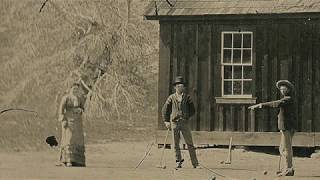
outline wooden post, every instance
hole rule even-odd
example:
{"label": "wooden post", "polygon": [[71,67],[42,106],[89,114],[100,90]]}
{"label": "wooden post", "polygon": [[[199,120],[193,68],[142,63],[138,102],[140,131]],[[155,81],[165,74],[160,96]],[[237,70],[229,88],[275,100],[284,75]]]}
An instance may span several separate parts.
{"label": "wooden post", "polygon": [[241,108],[241,120],[239,126],[239,130],[245,132],[246,130],[246,121],[245,123],[246,119],[246,107],[244,104]]}
{"label": "wooden post", "polygon": [[255,112],[252,108],[250,111],[250,131],[253,132],[255,131]]}

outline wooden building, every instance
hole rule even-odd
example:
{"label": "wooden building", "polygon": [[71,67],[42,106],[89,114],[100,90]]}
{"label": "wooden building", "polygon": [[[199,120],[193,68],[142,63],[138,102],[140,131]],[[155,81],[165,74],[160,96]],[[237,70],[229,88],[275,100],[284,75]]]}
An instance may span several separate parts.
{"label": "wooden building", "polygon": [[320,0],[170,0],[170,4],[164,0],[157,0],[150,3],[144,15],[147,20],[158,20],[160,25],[159,94],[159,112],[157,137],[160,143],[164,138],[165,130],[161,116],[161,108],[169,94],[173,92],[172,82],[175,76],[180,75],[184,77],[187,83],[187,90],[194,100],[197,111],[190,123],[193,131],[194,140],[196,144],[228,144],[229,137],[233,136],[233,144],[238,145],[273,146],[279,144],[280,136],[277,129],[277,110],[265,108],[250,112],[247,107],[254,104],[278,99],[280,95],[275,86],[276,80],[287,79],[294,83],[296,88],[295,96],[297,101],[296,110],[298,132],[294,135],[293,142],[294,146],[304,146],[309,147],[320,146]]}

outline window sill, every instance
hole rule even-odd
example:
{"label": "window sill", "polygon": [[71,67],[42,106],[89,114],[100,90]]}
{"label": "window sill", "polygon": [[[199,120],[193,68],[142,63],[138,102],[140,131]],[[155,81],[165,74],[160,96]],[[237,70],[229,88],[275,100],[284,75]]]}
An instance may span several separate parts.
{"label": "window sill", "polygon": [[258,98],[254,97],[249,97],[251,98],[245,97],[215,97],[216,103],[219,104],[256,104],[256,99]]}

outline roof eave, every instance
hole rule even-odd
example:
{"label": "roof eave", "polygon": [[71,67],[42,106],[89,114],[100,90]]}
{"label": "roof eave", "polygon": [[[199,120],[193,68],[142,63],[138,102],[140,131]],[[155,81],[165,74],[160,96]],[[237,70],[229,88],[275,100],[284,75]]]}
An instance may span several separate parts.
{"label": "roof eave", "polygon": [[228,19],[232,20],[233,19],[263,19],[267,18],[278,19],[285,19],[306,18],[313,18],[320,19],[320,12],[303,12],[301,13],[297,12],[295,13],[266,13],[236,14],[213,14],[193,15],[144,15],[144,19],[149,20],[191,20],[189,19],[198,20],[202,20],[204,19],[209,20]]}

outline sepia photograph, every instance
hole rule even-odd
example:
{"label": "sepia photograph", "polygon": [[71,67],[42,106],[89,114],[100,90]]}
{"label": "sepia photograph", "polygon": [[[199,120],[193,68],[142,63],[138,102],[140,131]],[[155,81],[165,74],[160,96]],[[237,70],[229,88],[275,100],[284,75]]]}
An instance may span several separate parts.
{"label": "sepia photograph", "polygon": [[0,0],[0,179],[7,180],[171,180],[320,180],[320,0]]}

